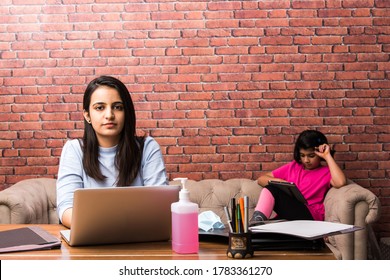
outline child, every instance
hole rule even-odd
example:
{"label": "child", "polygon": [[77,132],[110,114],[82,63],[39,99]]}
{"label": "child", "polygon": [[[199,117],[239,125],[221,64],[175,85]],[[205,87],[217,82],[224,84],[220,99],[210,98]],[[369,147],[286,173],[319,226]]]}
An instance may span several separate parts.
{"label": "child", "polygon": [[[326,192],[332,187],[339,188],[346,184],[346,178],[343,172],[337,164],[332,156],[334,152],[330,148],[326,137],[321,132],[313,130],[305,130],[299,136],[296,142],[294,150],[294,160],[283,166],[258,178],[258,184],[264,187],[261,193],[253,216],[250,221],[251,225],[261,224],[270,218],[273,211],[277,214],[278,219],[295,220],[324,220],[325,211],[323,203]],[[292,182],[296,185],[307,201],[306,205],[277,188],[268,185],[269,180]],[[322,165],[320,161],[325,161],[327,165]]]}

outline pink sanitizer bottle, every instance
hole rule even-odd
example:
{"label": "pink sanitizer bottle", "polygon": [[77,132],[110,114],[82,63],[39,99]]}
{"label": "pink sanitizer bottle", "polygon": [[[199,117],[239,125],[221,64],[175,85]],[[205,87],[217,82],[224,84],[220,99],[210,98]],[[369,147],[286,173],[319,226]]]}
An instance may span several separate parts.
{"label": "pink sanitizer bottle", "polygon": [[181,180],[182,189],[179,193],[179,201],[171,204],[172,220],[172,248],[176,253],[183,254],[197,253],[199,249],[198,224],[198,205],[190,201],[189,196],[189,192],[186,188],[185,185],[187,178],[175,178],[174,180]]}

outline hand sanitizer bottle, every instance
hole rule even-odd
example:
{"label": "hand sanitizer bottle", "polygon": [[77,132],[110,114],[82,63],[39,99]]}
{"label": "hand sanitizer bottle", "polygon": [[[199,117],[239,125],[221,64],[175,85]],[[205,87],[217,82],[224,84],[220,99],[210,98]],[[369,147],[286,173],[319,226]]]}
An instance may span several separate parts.
{"label": "hand sanitizer bottle", "polygon": [[182,189],[179,193],[179,201],[171,204],[171,208],[172,216],[172,249],[177,253],[182,254],[197,253],[199,249],[198,224],[198,205],[194,203],[189,200],[189,191],[185,187],[185,185],[187,178],[177,178],[173,180],[181,180]]}

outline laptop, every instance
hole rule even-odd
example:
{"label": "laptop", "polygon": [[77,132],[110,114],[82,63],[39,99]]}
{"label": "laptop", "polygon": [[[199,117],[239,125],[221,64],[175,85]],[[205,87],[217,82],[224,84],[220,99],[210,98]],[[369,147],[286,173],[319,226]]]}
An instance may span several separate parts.
{"label": "laptop", "polygon": [[165,241],[171,239],[171,204],[178,201],[180,186],[146,186],[139,187],[134,187],[99,188],[95,189],[79,189],[75,191],[73,209],[71,229],[60,231],[62,238],[71,246],[126,243],[160,241]]}

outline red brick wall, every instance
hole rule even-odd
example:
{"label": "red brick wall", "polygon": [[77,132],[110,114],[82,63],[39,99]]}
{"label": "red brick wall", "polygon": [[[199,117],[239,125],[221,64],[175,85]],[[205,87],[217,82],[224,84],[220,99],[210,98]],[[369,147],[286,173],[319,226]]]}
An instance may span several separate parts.
{"label": "red brick wall", "polygon": [[81,111],[82,94],[87,83],[94,77],[104,74],[114,75],[126,83],[136,104],[139,128],[157,139],[162,148],[170,177],[187,176],[192,179],[245,177],[255,179],[264,171],[269,171],[292,159],[292,147],[297,133],[308,128],[319,129],[325,133],[337,151],[336,158],[348,176],[379,196],[384,207],[378,230],[390,236],[390,160],[390,81],[390,0],[311,0],[249,1],[89,0],[2,0],[0,6],[0,182],[3,188],[24,178],[56,175],[61,148],[67,139],[81,136],[83,127]]}

